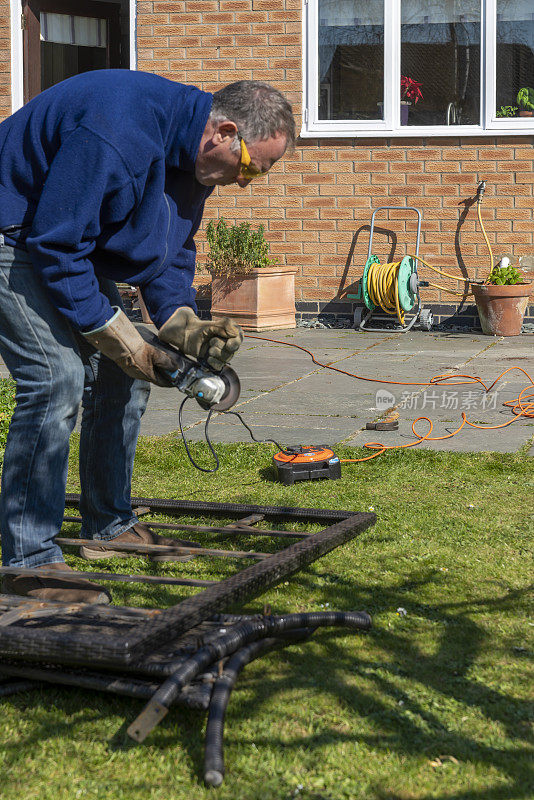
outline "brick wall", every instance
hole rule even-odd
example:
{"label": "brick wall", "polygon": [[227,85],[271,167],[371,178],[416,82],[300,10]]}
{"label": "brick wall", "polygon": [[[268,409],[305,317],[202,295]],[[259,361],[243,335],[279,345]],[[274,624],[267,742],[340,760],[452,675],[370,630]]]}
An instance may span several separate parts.
{"label": "brick wall", "polygon": [[[269,176],[240,191],[236,186],[217,189],[208,203],[205,220],[223,215],[229,221],[264,222],[272,250],[286,263],[297,267],[297,307],[310,313],[322,309],[340,312],[348,308],[338,302],[351,283],[360,277],[366,259],[369,222],[373,209],[381,205],[413,205],[423,210],[422,256],[434,265],[466,269],[471,277],[483,277],[487,268],[487,250],[476,222],[476,207],[464,214],[480,180],[488,180],[482,216],[495,255],[534,255],[534,153],[532,136],[506,137],[395,139],[376,138],[299,140],[296,152],[279,163]],[[302,76],[301,0],[143,0],[138,3],[138,67],[210,90],[240,78],[267,80],[284,92],[293,104],[300,124]],[[376,227],[374,251],[382,261],[392,259],[391,246],[396,236],[396,259],[414,246],[415,222],[393,219]],[[435,304],[457,305],[461,300],[438,289],[425,289],[424,298]],[[423,277],[457,289],[454,284],[422,268]],[[198,234],[200,264],[203,256],[203,234]]]}
{"label": "brick wall", "polygon": [[0,0],[0,121],[11,113],[11,67],[10,60],[11,56],[10,45],[10,7],[9,0]]}
{"label": "brick wall", "polygon": [[[376,138],[299,140],[295,153],[284,158],[269,175],[240,190],[237,186],[217,188],[207,205],[205,220],[222,216],[231,221],[264,222],[273,253],[286,263],[297,267],[297,308],[303,313],[348,313],[351,307],[342,298],[362,273],[367,253],[368,227],[373,209],[384,204],[414,205],[423,211],[422,256],[436,266],[461,269],[475,279],[483,276],[487,268],[487,250],[476,222],[476,207],[468,207],[479,179],[488,180],[482,212],[494,255],[534,256],[534,163],[533,136],[403,139]],[[301,99],[301,0],[141,0],[138,4],[138,68],[213,90],[240,77],[267,80],[284,92],[292,102],[300,125]],[[416,222],[394,213],[377,220],[373,250],[384,261],[401,257],[407,249],[413,250]],[[11,111],[9,1],[0,0],[0,119]],[[423,290],[424,299],[447,313],[462,300],[435,288]],[[422,268],[422,275],[435,283],[458,287]],[[204,239],[202,231],[198,235],[200,265],[203,261]],[[206,273],[199,274],[198,283],[210,283]]]}

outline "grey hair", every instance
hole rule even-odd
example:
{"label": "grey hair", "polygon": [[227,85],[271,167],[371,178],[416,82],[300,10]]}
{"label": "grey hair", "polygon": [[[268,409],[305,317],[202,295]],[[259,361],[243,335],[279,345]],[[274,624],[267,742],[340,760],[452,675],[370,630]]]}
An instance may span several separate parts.
{"label": "grey hair", "polygon": [[[212,123],[217,124],[225,120],[231,120],[236,124],[245,142],[253,142],[267,139],[281,133],[286,137],[288,150],[294,150],[296,136],[294,119],[291,105],[282,93],[268,83],[249,80],[242,80],[227,85],[213,94],[212,108],[209,118]],[[237,151],[240,146],[237,136],[233,146]]]}

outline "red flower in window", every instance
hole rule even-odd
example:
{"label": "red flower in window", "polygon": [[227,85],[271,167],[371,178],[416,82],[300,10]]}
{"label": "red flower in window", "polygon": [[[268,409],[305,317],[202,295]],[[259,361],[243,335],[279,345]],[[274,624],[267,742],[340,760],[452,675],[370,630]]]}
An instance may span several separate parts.
{"label": "red flower in window", "polygon": [[413,101],[414,105],[418,102],[419,99],[424,99],[421,90],[422,84],[406,76],[401,76],[401,99],[404,100]]}

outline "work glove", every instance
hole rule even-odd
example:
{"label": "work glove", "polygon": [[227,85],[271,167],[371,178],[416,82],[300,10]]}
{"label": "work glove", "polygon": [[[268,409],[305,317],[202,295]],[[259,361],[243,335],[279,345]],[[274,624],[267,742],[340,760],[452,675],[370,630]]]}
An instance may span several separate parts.
{"label": "work glove", "polygon": [[128,375],[133,378],[149,381],[160,386],[171,386],[171,382],[165,377],[165,372],[172,372],[176,369],[177,363],[170,355],[145,341],[123,311],[119,309],[107,324],[101,329],[83,334],[86,339],[97,349],[113,361]]}
{"label": "work glove", "polygon": [[196,360],[204,360],[216,370],[220,370],[232,357],[243,341],[243,333],[240,327],[230,317],[224,317],[219,320],[207,321],[202,321],[198,318],[190,307],[179,307],[162,326],[157,334],[162,341],[178,348],[184,354]]}

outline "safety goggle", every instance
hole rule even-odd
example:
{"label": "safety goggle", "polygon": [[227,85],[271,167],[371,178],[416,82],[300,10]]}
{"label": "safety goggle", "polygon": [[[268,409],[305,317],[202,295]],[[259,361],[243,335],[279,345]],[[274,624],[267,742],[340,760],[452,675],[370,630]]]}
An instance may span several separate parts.
{"label": "safety goggle", "polygon": [[250,180],[267,174],[267,171],[261,171],[250,167],[251,157],[248,151],[244,139],[238,131],[237,135],[240,142],[241,150],[240,175],[246,179]]}

